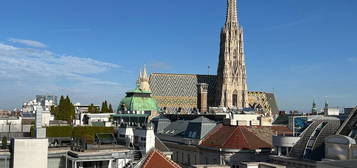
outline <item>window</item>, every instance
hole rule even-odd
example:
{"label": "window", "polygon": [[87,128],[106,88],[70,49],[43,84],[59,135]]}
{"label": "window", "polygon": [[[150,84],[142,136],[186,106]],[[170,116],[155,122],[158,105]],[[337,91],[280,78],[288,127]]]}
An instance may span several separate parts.
{"label": "window", "polygon": [[187,160],[189,166],[190,164],[191,166],[191,162],[190,157],[191,159],[190,154],[187,154],[187,158],[188,162]]}
{"label": "window", "polygon": [[195,130],[190,137],[193,138],[195,138],[197,133]]}
{"label": "window", "polygon": [[179,160],[179,152],[176,152],[176,162],[180,161]]}
{"label": "window", "polygon": [[184,163],[184,152],[180,153],[182,154],[181,163]]}
{"label": "window", "polygon": [[232,98],[232,103],[235,108],[237,105],[238,99],[237,101],[238,96],[237,98],[237,92],[236,89],[233,93]]}

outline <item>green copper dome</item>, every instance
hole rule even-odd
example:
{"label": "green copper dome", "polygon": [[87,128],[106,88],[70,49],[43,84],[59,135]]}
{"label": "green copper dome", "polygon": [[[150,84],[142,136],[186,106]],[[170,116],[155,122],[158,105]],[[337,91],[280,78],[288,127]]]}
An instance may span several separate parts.
{"label": "green copper dome", "polygon": [[126,93],[126,97],[121,100],[119,108],[120,107],[122,111],[124,108],[129,111],[159,111],[159,109],[155,100],[151,96],[151,92],[149,91],[144,91],[138,88],[137,86],[137,88]]}

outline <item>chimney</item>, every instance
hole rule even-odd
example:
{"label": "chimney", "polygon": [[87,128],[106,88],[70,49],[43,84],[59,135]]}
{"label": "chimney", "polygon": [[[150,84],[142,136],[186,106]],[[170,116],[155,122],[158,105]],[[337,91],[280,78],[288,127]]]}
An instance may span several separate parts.
{"label": "chimney", "polygon": [[201,113],[207,112],[208,108],[207,102],[208,92],[208,84],[204,83],[200,83],[197,85],[198,91],[198,98],[197,107]]}

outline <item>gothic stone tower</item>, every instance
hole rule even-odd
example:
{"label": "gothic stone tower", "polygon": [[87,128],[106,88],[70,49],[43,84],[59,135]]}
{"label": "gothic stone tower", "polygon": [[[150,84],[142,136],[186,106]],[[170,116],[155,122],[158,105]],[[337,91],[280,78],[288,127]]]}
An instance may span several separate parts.
{"label": "gothic stone tower", "polygon": [[239,25],[237,17],[237,13],[236,0],[228,0],[226,22],[224,26],[221,31],[220,40],[220,46],[219,63],[217,73],[216,105],[219,106],[230,107],[228,108],[236,107],[240,109],[248,107],[248,96],[246,78],[247,80],[245,61],[244,51],[243,28]]}

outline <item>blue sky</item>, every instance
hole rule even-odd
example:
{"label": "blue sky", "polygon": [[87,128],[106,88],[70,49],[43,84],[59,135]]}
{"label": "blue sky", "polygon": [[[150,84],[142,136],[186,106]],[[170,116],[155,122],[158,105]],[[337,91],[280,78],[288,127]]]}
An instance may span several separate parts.
{"label": "blue sky", "polygon": [[[139,1],[117,0],[79,0],[75,1],[63,0],[51,1],[3,0],[0,5],[0,108],[10,108],[19,107],[25,101],[33,98],[37,94],[69,95],[75,102],[88,103],[99,103],[106,99],[116,106],[123,96],[125,91],[134,87],[139,68],[146,64],[150,72],[191,73],[207,74],[207,66],[211,66],[211,74],[215,74],[218,60],[219,32],[225,21],[226,0],[185,0],[173,1],[161,0]],[[249,90],[275,92],[280,108],[287,110],[291,109],[310,110],[313,97],[321,108],[326,96],[332,106],[353,106],[357,104],[357,68],[357,41],[357,0],[238,0],[238,11],[239,21],[245,31],[245,47]]]}

